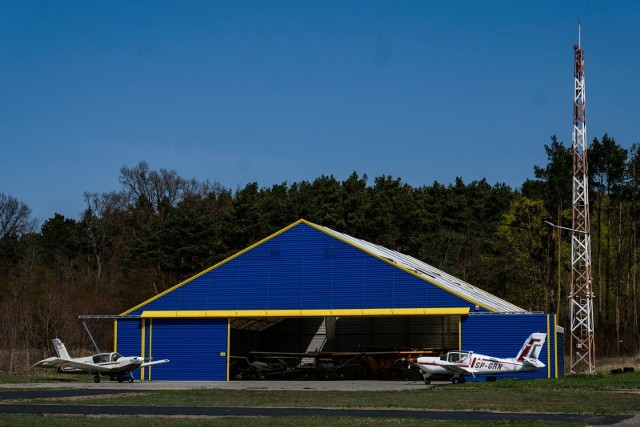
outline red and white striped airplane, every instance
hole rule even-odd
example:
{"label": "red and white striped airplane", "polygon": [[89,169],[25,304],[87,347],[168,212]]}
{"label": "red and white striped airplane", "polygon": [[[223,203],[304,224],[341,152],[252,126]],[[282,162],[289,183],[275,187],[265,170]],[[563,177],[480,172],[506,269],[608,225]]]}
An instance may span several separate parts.
{"label": "red and white striped airplane", "polygon": [[534,371],[546,367],[538,358],[546,339],[546,333],[533,333],[526,340],[515,358],[499,358],[475,353],[471,351],[451,351],[440,357],[421,357],[417,358],[416,364],[420,369],[426,384],[430,384],[430,377],[435,374],[453,375],[452,380],[454,384],[465,382],[464,375],[492,375],[519,372]]}

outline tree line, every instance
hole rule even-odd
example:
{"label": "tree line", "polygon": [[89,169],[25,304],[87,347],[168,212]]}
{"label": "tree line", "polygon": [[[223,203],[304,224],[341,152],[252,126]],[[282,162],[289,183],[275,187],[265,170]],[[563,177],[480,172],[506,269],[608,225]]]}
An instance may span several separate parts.
{"label": "tree line", "polygon": [[[572,151],[554,136],[545,147],[548,164],[534,167],[534,177],[515,189],[501,183],[491,185],[484,179],[467,183],[460,178],[449,184],[438,183],[414,187],[393,176],[370,178],[353,173],[343,181],[324,175],[312,180],[261,187],[256,181],[234,191],[216,183],[182,178],[175,170],[151,170],[146,162],[120,168],[120,190],[104,193],[84,193],[85,207],[79,218],[67,218],[58,214],[36,225],[28,206],[11,196],[0,192],[0,331],[0,349],[47,348],[50,337],[61,336],[72,346],[87,346],[87,338],[78,323],[78,314],[117,314],[194,275],[301,218],[413,256],[526,309],[557,313],[561,325],[567,327],[571,253],[569,232],[547,226],[545,221],[571,228]],[[640,146],[624,149],[607,135],[594,139],[588,150],[593,279],[597,350],[600,355],[635,354],[640,348],[637,227],[640,216]],[[103,321],[93,327],[101,339],[110,340],[111,324]]]}

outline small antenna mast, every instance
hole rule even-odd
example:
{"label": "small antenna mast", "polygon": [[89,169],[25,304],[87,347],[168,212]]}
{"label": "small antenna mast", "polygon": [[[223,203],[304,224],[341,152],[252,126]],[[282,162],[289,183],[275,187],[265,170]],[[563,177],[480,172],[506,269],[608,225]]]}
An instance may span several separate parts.
{"label": "small antenna mast", "polygon": [[579,19],[578,28],[578,47],[582,46],[581,45],[581,22]]}

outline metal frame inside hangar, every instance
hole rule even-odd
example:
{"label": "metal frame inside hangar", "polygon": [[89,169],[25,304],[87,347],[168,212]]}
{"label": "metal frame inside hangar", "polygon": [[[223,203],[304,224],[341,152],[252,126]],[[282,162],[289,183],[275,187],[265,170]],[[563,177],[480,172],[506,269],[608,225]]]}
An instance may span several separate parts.
{"label": "metal frame inside hangar", "polygon": [[513,357],[530,332],[547,332],[547,352],[540,358],[547,366],[546,370],[519,375],[528,378],[561,376],[563,371],[562,332],[554,315],[531,313],[411,257],[301,219],[274,234],[206,270],[123,313],[114,326],[115,351],[125,354],[139,354],[145,357],[172,359],[170,363],[140,370],[140,380],[229,380],[229,357],[253,350],[302,352],[315,350],[356,351],[358,346],[463,348],[503,357]]}

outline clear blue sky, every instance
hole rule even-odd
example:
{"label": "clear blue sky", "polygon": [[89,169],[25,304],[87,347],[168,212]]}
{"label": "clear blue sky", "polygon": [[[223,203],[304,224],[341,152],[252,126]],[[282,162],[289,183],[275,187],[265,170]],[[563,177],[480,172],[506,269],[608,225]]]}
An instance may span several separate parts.
{"label": "clear blue sky", "polygon": [[608,132],[624,148],[640,141],[638,126],[640,91],[640,1],[310,1],[6,1],[0,2],[0,190],[31,206],[34,216],[44,220],[58,213],[77,219],[84,206],[83,193],[119,190],[119,169],[146,160],[152,169],[175,169],[182,177],[218,182],[231,190],[255,181],[262,187],[314,179],[323,174],[345,180],[353,171],[370,176],[393,175],[414,186],[452,182],[458,175],[466,182],[485,178],[492,184],[502,181],[515,188],[533,176],[533,166],[546,164],[543,146],[554,133],[567,145],[572,141],[573,43],[577,41],[577,22],[582,21],[582,45],[585,50],[588,140]]}

